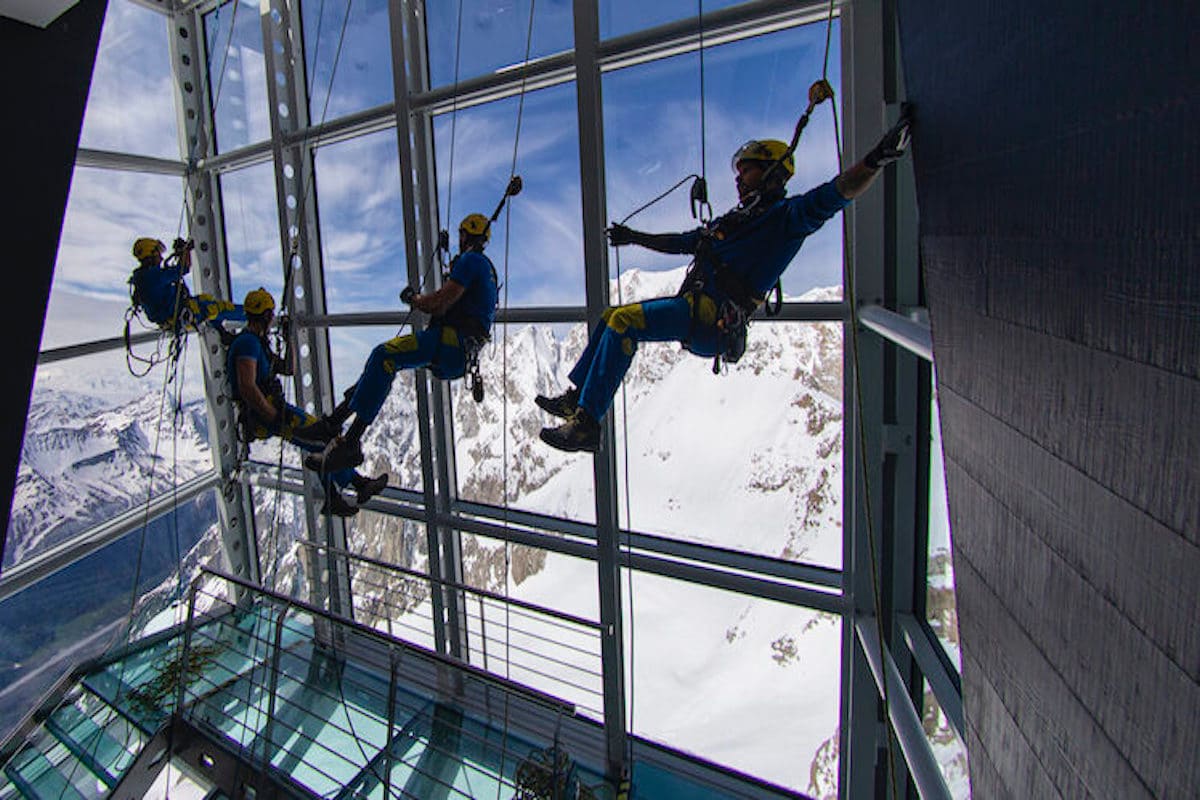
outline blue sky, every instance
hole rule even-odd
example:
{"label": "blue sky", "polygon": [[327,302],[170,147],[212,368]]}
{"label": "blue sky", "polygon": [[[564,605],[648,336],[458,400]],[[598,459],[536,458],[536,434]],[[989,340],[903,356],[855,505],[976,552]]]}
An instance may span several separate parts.
{"label": "blue sky", "polygon": [[[509,305],[582,305],[583,271],[575,88],[571,83],[526,94],[516,168],[526,187],[494,226],[489,253],[507,280]],[[299,202],[319,204],[327,305],[331,312],[402,309],[397,293],[407,283],[397,149],[391,130],[318,149],[315,176]],[[699,56],[694,53],[607,73],[603,79],[608,217],[619,219],[684,176],[701,170]],[[826,27],[821,23],[705,50],[706,163],[713,209],[720,214],[736,201],[728,156],[749,137],[788,139],[811,82],[821,74]],[[168,240],[182,230],[182,181],[168,177],[77,168],[56,266],[55,293],[109,301],[113,335],[119,333],[132,261],[127,250],[134,237],[147,234]],[[106,20],[81,141],[83,146],[179,158],[165,19],[126,0],[112,0]],[[333,66],[347,1],[305,2],[306,68],[313,86],[310,115],[315,122],[387,103],[393,93],[385,0],[354,1],[335,73]],[[434,121],[441,226],[453,229],[466,213],[493,210],[511,169],[518,97],[438,116]],[[236,22],[229,4],[205,20],[217,103],[217,138],[220,151],[266,139],[269,129],[265,72],[256,4],[240,3]],[[272,168],[264,164],[221,176],[232,289],[235,300],[259,285],[280,291],[283,268]],[[459,72],[463,79],[519,62],[524,53],[529,0],[464,0]],[[840,224],[833,222],[808,241],[784,278],[788,294],[840,283]],[[829,179],[837,171],[831,116],[827,105],[816,112],[797,153],[797,175],[788,187],[795,193]],[[601,35],[611,37],[695,14],[695,2],[601,2]],[[430,70],[435,85],[454,81],[456,3],[429,4]],[[571,4],[565,0],[543,0],[536,5],[532,48],[534,58],[568,48],[572,37]],[[693,228],[685,188],[631,220],[633,226],[654,232]],[[684,260],[629,247],[621,252],[621,268],[677,268]],[[72,334],[70,313],[47,319],[47,340],[60,344],[95,334]],[[840,88],[838,33],[835,20],[829,79]],[[705,12],[731,3],[704,3]]]}

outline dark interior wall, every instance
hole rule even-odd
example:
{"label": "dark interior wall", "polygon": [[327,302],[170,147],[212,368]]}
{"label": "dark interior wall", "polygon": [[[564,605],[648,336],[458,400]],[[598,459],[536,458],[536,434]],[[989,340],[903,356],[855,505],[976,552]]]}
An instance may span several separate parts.
{"label": "dark interior wall", "polygon": [[5,389],[0,395],[0,515],[6,533],[0,537],[0,560],[3,564],[4,545],[42,329],[83,116],[107,0],[82,0],[44,30],[0,16],[0,104],[6,120],[0,127],[0,175],[4,176],[3,226],[6,268],[5,311],[0,317],[0,340],[5,342]]}
{"label": "dark interior wall", "polygon": [[1200,781],[1200,425],[1200,201],[1200,6],[1193,3],[985,2],[897,1],[908,97],[918,105],[913,150],[921,221],[920,243],[933,335],[954,547],[971,777],[975,797],[1195,797]]}

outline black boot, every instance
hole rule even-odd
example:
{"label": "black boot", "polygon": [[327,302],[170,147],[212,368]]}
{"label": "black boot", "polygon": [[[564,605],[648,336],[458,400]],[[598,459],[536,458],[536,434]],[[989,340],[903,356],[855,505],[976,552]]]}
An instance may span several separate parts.
{"label": "black boot", "polygon": [[359,509],[349,504],[336,486],[329,486],[326,496],[325,502],[320,511],[321,514],[329,514],[343,518],[347,518],[356,515]]}
{"label": "black boot", "polygon": [[598,422],[583,408],[579,407],[565,423],[555,428],[543,428],[540,433],[541,440],[557,449],[568,452],[584,451],[594,453],[598,451],[600,442],[600,431]]}
{"label": "black boot", "polygon": [[356,473],[352,479],[352,484],[356,492],[357,503],[360,507],[373,497],[377,495],[387,486],[389,474],[385,472],[374,478],[368,478]]}
{"label": "black boot", "polygon": [[363,463],[364,459],[359,439],[339,436],[330,441],[324,450],[320,453],[314,453],[304,457],[304,466],[315,471],[323,476],[343,469],[355,467]]}
{"label": "black boot", "polygon": [[573,386],[562,394],[555,397],[550,397],[538,394],[534,401],[540,408],[554,416],[565,419],[569,419],[578,407],[580,392],[578,388]]}

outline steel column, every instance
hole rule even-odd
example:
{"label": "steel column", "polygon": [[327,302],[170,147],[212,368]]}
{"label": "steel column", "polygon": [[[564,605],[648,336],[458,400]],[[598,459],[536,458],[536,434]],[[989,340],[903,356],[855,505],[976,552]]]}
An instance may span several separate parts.
{"label": "steel column", "polygon": [[[190,236],[195,242],[192,275],[197,290],[227,300],[230,294],[227,276],[223,217],[215,179],[207,172],[195,168],[196,162],[211,150],[213,124],[202,19],[196,14],[185,13],[170,16],[169,47],[176,87],[176,103],[182,152],[189,169],[186,178],[186,203]],[[232,574],[257,583],[261,577],[252,499],[247,487],[236,478],[239,443],[237,439],[235,411],[229,393],[224,352],[216,332],[207,325],[199,325],[209,425],[208,436],[215,467],[223,480],[218,502],[224,557]],[[246,599],[244,591],[237,594],[238,603]]]}
{"label": "steel column", "polygon": [[[285,290],[290,296],[280,298],[280,307],[299,315],[325,313],[323,274],[316,207],[313,154],[304,139],[287,138],[307,129],[309,124],[307,83],[301,21],[298,0],[263,0],[261,17],[279,224],[285,274],[290,267],[292,280]],[[310,413],[325,413],[333,408],[328,336],[324,329],[303,328],[293,332],[299,353],[293,383],[297,404]],[[328,557],[324,562],[309,565],[310,595],[318,606],[327,602],[329,610],[348,616],[352,614],[348,570],[344,561]],[[317,475],[306,471],[306,515],[310,531],[323,530],[330,545],[343,550],[347,541],[343,519],[319,515],[313,498],[322,498],[325,492]]]}

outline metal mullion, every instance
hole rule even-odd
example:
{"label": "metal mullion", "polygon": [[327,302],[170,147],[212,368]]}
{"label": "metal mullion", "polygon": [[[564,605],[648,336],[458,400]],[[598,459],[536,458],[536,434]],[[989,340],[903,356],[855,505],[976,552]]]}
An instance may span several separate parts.
{"label": "metal mullion", "polygon": [[[431,113],[416,109],[413,125],[417,194],[423,204],[417,209],[423,212],[419,225],[420,260],[408,268],[421,267],[434,251],[439,217],[434,133]],[[438,480],[434,509],[440,514],[448,512],[458,493],[452,417],[452,396],[449,382],[430,379],[427,373],[424,378],[433,412],[434,465]],[[433,529],[441,545],[442,578],[460,584],[464,582],[461,535],[457,529],[438,522]],[[465,597],[460,590],[451,590],[446,597],[447,643],[452,653],[463,654],[468,650],[468,632],[464,615]],[[409,86],[423,90],[429,87],[426,29],[414,16],[409,43]],[[441,271],[431,276],[434,286],[441,286]],[[419,286],[419,279],[411,285]]]}
{"label": "metal mullion", "polygon": [[75,167],[95,168],[184,177],[187,172],[187,165],[185,161],[86,148],[79,148],[76,155]]}
{"label": "metal mullion", "polygon": [[960,680],[956,673],[951,672],[940,644],[932,640],[928,627],[911,614],[900,615],[899,621],[905,641],[923,676],[961,741],[967,741]]}
{"label": "metal mullion", "polygon": [[[597,0],[574,0],[573,6],[582,219],[586,294],[589,328],[599,320],[609,301],[609,273],[607,256],[605,166],[602,90],[599,59],[599,13]],[[613,413],[601,421],[601,449],[593,458],[597,534],[596,555],[600,619],[603,626],[601,641],[604,695],[603,700],[607,777],[618,781],[628,772],[627,747],[624,642],[624,627],[619,559],[615,431]]]}
{"label": "metal mullion", "polygon": [[908,767],[908,773],[923,800],[950,800],[951,796],[929,740],[925,735],[920,715],[913,705],[906,691],[905,683],[888,648],[879,641],[875,624],[867,614],[855,619],[854,630],[871,669],[878,697],[883,698],[885,680],[888,687],[891,726]]}
{"label": "metal mullion", "polygon": [[[420,284],[423,253],[431,251],[436,233],[436,203],[428,188],[432,157],[427,129],[429,118],[415,113],[411,105],[412,90],[427,85],[424,68],[424,24],[409,4],[390,3],[389,8],[397,141],[405,236],[406,276],[409,286]],[[431,413],[428,381],[424,370],[413,374],[417,411],[423,503],[419,520],[425,522],[427,555],[431,578],[440,579],[443,573],[441,550],[434,516],[436,512],[436,486],[433,450],[435,436],[430,424]],[[434,583],[429,583],[433,616],[432,623],[435,648],[439,653],[449,652],[445,628],[444,598]],[[412,313],[405,313],[401,322],[409,321]]]}

